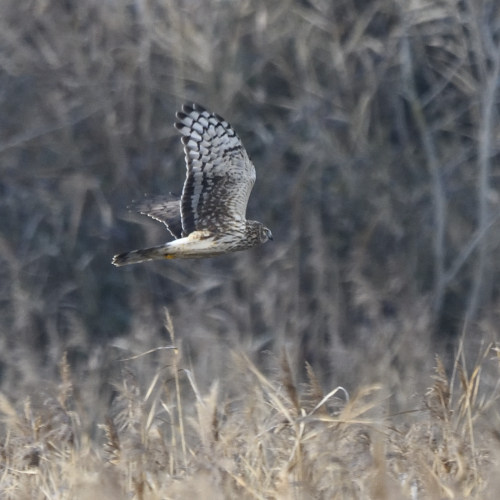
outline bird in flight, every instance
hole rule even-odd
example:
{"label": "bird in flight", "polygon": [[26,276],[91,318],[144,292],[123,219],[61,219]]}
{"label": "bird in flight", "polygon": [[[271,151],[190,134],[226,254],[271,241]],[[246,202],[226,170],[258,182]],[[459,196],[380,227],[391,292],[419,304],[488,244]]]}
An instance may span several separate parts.
{"label": "bird in flight", "polygon": [[181,196],[154,200],[139,207],[140,212],[164,223],[175,239],[162,245],[122,253],[114,256],[112,262],[116,266],[120,266],[152,260],[181,258],[188,259],[210,257],[251,248],[273,239],[271,231],[261,223],[245,219],[248,200],[256,178],[255,168],[236,133],[223,118],[197,104],[183,105],[182,111],[176,114],[178,121],[175,126],[182,135],[187,169],[187,174]]}

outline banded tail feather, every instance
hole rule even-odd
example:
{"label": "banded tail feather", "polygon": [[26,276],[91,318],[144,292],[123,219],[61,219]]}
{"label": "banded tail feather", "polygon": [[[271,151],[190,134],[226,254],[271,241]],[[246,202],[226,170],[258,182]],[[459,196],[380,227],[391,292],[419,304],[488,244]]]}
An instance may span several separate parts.
{"label": "banded tail feather", "polygon": [[165,245],[161,245],[159,246],[126,252],[113,256],[112,264],[118,267],[126,265],[164,258],[167,259],[172,259],[176,256],[170,254]]}

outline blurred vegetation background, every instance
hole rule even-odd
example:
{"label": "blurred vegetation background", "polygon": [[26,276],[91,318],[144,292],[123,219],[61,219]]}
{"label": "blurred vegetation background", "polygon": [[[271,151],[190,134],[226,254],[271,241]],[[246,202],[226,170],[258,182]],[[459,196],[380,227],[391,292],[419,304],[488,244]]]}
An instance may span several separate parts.
{"label": "blurred vegetation background", "polygon": [[[63,355],[85,375],[107,370],[118,356],[133,355],[169,342],[164,325],[167,306],[188,361],[195,367],[202,385],[224,375],[229,349],[242,349],[263,367],[285,347],[295,367],[309,362],[325,383],[350,385],[381,379],[391,389],[429,384],[420,376],[433,365],[435,352],[451,363],[460,337],[473,356],[483,344],[498,341],[499,312],[500,4],[492,0],[439,1],[363,0],[240,0],[136,0],[124,1],[3,0],[0,19],[0,385],[6,392],[33,386],[54,374]],[[163,226],[126,209],[135,200],[182,189],[185,172],[180,138],[172,125],[182,103],[196,101],[230,121],[242,139],[257,169],[257,180],[247,214],[271,227],[276,241],[252,251],[204,261],[152,263],[119,269],[111,265],[112,254],[169,239]]]}

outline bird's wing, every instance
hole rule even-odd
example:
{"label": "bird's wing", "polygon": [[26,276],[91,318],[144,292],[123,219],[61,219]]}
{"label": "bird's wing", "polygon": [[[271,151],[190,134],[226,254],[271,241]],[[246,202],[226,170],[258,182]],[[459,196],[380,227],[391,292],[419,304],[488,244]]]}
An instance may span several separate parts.
{"label": "bird's wing", "polygon": [[223,232],[232,225],[244,222],[247,204],[256,177],[255,170],[239,138],[230,125],[224,119],[196,104],[183,106],[183,111],[176,114],[179,121],[174,125],[182,133],[187,169],[187,175],[184,185],[181,200],[181,209],[183,237],[194,231],[206,229],[216,232]]}
{"label": "bird's wing", "polygon": [[164,223],[169,231],[176,239],[181,238],[182,232],[182,227],[180,205],[180,197],[172,194],[167,197],[156,197],[151,199],[147,199],[135,205],[135,209],[142,214],[146,215],[154,219]]}

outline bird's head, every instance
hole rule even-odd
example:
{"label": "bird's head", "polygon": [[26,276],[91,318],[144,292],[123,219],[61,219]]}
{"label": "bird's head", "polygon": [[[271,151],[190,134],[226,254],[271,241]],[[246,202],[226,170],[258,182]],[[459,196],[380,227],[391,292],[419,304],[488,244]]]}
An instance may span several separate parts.
{"label": "bird's head", "polygon": [[273,240],[273,236],[271,230],[266,227],[263,224],[261,227],[260,235],[260,239],[261,243],[264,243],[268,241],[269,240]]}
{"label": "bird's head", "polygon": [[246,220],[246,230],[247,238],[252,242],[252,246],[261,244],[265,243],[270,240],[273,240],[272,232],[266,227],[261,223],[256,221]]}

